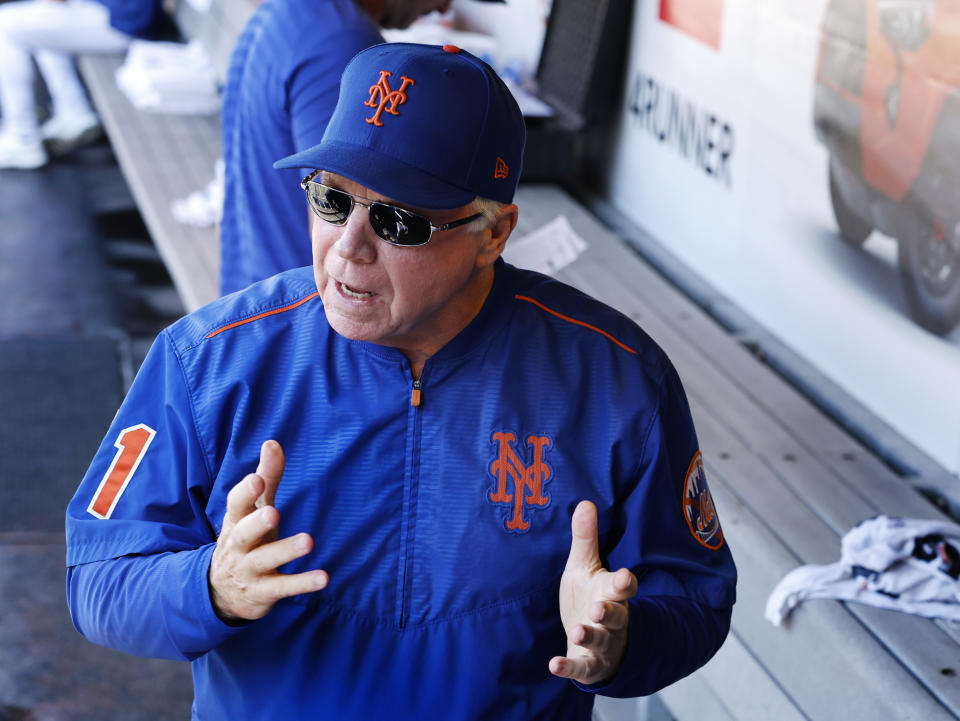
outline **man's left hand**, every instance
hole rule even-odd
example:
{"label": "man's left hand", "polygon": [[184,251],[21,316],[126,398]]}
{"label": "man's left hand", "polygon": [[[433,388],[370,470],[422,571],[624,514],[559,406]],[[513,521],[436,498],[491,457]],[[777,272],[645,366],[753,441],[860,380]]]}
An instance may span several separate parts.
{"label": "man's left hand", "polygon": [[556,656],[549,661],[549,670],[556,676],[570,678],[585,685],[595,684],[612,677],[618,670],[626,648],[629,615],[626,601],[637,593],[637,578],[625,567],[613,573],[603,567],[599,557],[597,510],[591,501],[581,501],[576,508],[571,520],[572,536],[570,552],[560,584],[560,614],[567,637],[567,656]]}

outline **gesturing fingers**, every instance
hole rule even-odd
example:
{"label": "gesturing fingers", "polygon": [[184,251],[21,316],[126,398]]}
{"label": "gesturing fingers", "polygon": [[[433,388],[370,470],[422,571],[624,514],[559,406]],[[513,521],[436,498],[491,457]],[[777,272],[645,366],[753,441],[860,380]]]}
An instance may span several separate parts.
{"label": "gesturing fingers", "polygon": [[278,600],[289,596],[317,591],[327,586],[328,577],[325,571],[317,570],[294,574],[281,574],[276,569],[308,554],[313,548],[313,539],[305,533],[277,540],[280,515],[274,505],[276,491],[283,475],[285,460],[282,448],[275,440],[262,443],[257,471],[247,476],[228,493],[223,525],[211,558],[208,577],[211,600],[218,615],[228,622],[238,619],[252,620],[264,616]]}
{"label": "gesturing fingers", "polygon": [[576,680],[581,683],[590,684],[596,683],[612,676],[619,664],[623,651],[623,640],[624,628],[612,629],[599,624],[579,624],[568,631],[567,655],[552,658],[549,664],[550,671],[555,675]]}
{"label": "gesturing fingers", "polygon": [[594,660],[586,657],[580,657],[576,658],[556,656],[551,659],[548,666],[551,673],[559,677],[574,679],[583,683],[591,683],[585,679],[590,679],[595,675],[594,668],[596,664]]}
{"label": "gesturing fingers", "polygon": [[226,621],[233,621],[238,619],[255,620],[265,615],[277,601],[290,596],[315,592],[327,587],[329,579],[327,573],[321,569],[297,574],[275,574],[256,577],[252,579],[241,597],[232,598],[230,604],[218,604],[215,596],[214,607],[218,614]]}
{"label": "gesturing fingers", "polygon": [[279,520],[279,513],[274,507],[268,506],[256,510],[240,519],[228,534],[221,533],[221,544],[242,552],[249,552],[256,546],[264,541],[265,537],[276,528]]}
{"label": "gesturing fingers", "polygon": [[[230,490],[227,497],[226,508],[221,535],[227,533],[243,519],[258,509],[274,505],[275,494],[284,470],[285,458],[280,444],[272,440],[267,440],[261,446],[259,463],[255,473],[248,475]],[[276,533],[271,533],[264,539],[269,541],[276,540]],[[265,537],[262,532],[258,537]]]}
{"label": "gesturing fingers", "polygon": [[571,521],[571,544],[567,564],[568,568],[576,566],[583,567],[591,571],[600,568],[597,510],[595,505],[589,501],[581,501],[575,509]]}
{"label": "gesturing fingers", "polygon": [[591,607],[589,615],[590,621],[596,624],[600,624],[609,630],[616,631],[624,628],[628,625],[629,613],[627,607],[623,603],[607,602],[597,602]]}
{"label": "gesturing fingers", "polygon": [[278,600],[296,595],[310,593],[326,588],[329,578],[327,574],[323,569],[295,574],[280,574],[264,577],[261,581],[261,593],[264,597],[264,602],[272,606]]}
{"label": "gesturing fingers", "polygon": [[247,561],[252,572],[259,575],[268,574],[274,571],[283,565],[308,554],[313,547],[313,541],[310,535],[305,532],[258,547],[248,554]]}
{"label": "gesturing fingers", "polygon": [[231,528],[256,509],[255,501],[264,489],[264,480],[255,474],[249,474],[229,491],[226,501],[226,510],[224,518],[224,530]]}
{"label": "gesturing fingers", "polygon": [[317,570],[294,574],[282,574],[276,570],[281,566],[306,555],[313,549],[313,539],[304,533],[257,546],[257,535],[268,531],[262,520],[264,515],[278,513],[271,507],[265,507],[242,519],[233,530],[230,540],[225,541],[221,538],[211,560],[208,578],[214,610],[225,620],[259,618],[266,614],[276,601],[288,596],[320,590],[327,585],[328,577],[325,571]]}
{"label": "gesturing fingers", "polygon": [[272,439],[263,443],[261,447],[259,464],[255,472],[264,482],[264,489],[262,493],[257,499],[256,503],[257,507],[274,504],[276,490],[281,480],[285,465],[285,457],[281,445]]}
{"label": "gesturing fingers", "polygon": [[638,583],[635,575],[626,568],[622,568],[614,573],[605,573],[601,581],[599,592],[600,600],[619,601],[625,601],[634,596],[637,592]]}
{"label": "gesturing fingers", "polygon": [[626,602],[638,592],[637,577],[624,567],[613,573],[606,569],[600,559],[598,517],[597,507],[591,502],[584,500],[577,505],[571,519],[571,540],[570,551],[560,585],[560,616],[567,634],[567,655],[554,657],[549,664],[551,673],[587,684],[596,683],[612,676],[619,667],[625,651],[628,631],[629,613]]}

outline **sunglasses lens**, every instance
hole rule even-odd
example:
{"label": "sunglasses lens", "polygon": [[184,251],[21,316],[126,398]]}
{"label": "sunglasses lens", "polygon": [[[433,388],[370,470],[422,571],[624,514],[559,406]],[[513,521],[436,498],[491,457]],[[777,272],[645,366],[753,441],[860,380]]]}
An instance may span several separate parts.
{"label": "sunglasses lens", "polygon": [[430,222],[427,218],[396,207],[378,203],[372,203],[370,210],[370,222],[376,234],[381,238],[392,244],[407,246],[423,245],[429,239],[431,232]]}
{"label": "sunglasses lens", "polygon": [[343,225],[347,220],[352,208],[353,202],[349,195],[337,190],[310,181],[307,185],[307,196],[309,204],[318,217],[327,222],[334,225]]}

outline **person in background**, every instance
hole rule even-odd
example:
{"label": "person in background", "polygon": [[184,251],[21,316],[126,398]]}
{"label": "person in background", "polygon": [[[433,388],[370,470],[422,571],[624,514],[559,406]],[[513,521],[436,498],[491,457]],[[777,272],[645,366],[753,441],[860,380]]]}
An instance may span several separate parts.
{"label": "person in background", "polygon": [[737,573],[711,496],[682,382],[664,352],[628,317],[553,278],[508,265],[499,257],[519,218],[513,201],[522,165],[526,126],[514,97],[489,65],[457,47],[399,43],[374,46],[357,54],[343,73],[338,103],[320,144],[278,162],[279,167],[311,170],[300,185],[313,212],[313,265],[281,273],[207,305],[164,331],[151,349],[66,513],[67,599],[75,627],[90,640],[133,654],[191,660],[195,687],[193,719],[416,719],[589,721],[595,695],[646,696],[703,665],[728,635]]}
{"label": "person in background", "polygon": [[336,104],[340,77],[348,61],[361,49],[384,42],[378,28],[405,28],[422,15],[435,10],[446,11],[451,0],[266,0],[251,17],[238,39],[232,56],[224,91],[222,138],[225,169],[224,205],[221,226],[220,293],[227,294],[282,271],[311,263],[310,243],[304,242],[310,215],[298,186],[298,170],[274,171],[271,166],[276,159],[318,144]]}
{"label": "person in background", "polygon": [[[73,54],[122,52],[133,38],[152,38],[159,28],[162,15],[162,0],[20,0],[0,5],[0,113],[3,119],[0,134],[0,169],[14,168],[31,169],[44,166],[51,155],[63,154],[82,144],[96,139],[101,132],[99,119],[89,102],[75,68]],[[33,60],[38,66],[52,101],[51,116],[41,127],[37,117]]]}

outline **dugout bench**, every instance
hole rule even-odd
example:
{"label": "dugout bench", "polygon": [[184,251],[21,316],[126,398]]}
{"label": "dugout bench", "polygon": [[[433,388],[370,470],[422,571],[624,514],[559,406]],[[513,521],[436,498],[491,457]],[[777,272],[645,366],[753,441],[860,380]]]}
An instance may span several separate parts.
{"label": "dugout bench", "polygon": [[[637,321],[665,350],[677,368],[687,390],[716,507],[740,574],[730,636],[715,658],[702,669],[661,692],[661,697],[677,721],[870,721],[904,719],[960,719],[960,625],[829,600],[807,601],[794,610],[784,627],[773,627],[763,616],[766,599],[778,581],[791,569],[806,563],[828,564],[840,559],[840,537],[859,522],[881,513],[921,518],[944,518],[937,507],[781,377],[752,350],[758,340],[773,343],[773,338],[736,338],[624,244],[642,232],[614,215],[616,234],[554,187],[526,187],[520,192],[521,235],[562,212],[590,246],[577,261],[556,273],[558,277],[611,304]],[[604,721],[632,721],[638,717],[638,702],[601,700],[596,713]]]}
{"label": "dugout bench", "polygon": [[[117,54],[80,55],[77,65],[98,110],[120,166],[147,227],[187,311],[191,311],[219,297],[219,238],[216,228],[198,228],[177,223],[170,210],[170,203],[202,188],[213,178],[215,160],[221,155],[220,115],[182,116],[143,112],[134,107],[116,85],[115,74],[124,57]],[[529,125],[524,176],[544,180],[568,176],[574,168],[574,152],[581,130],[596,122],[601,109],[613,103],[620,90],[616,70],[624,50],[631,9],[630,0],[554,0],[537,75],[545,98],[557,113],[554,118],[536,120]],[[259,0],[211,0],[209,10],[200,13],[189,0],[176,0],[172,18],[182,40],[197,40],[204,46],[223,84],[235,42]],[[571,44],[581,49],[575,55],[566,51]]]}
{"label": "dugout bench", "polygon": [[[137,109],[117,86],[115,74],[125,58],[122,54],[90,54],[78,56],[78,67],[101,118],[119,164],[146,225],[187,311],[192,311],[218,297],[220,252],[218,229],[212,227],[199,228],[182,224],[175,220],[170,209],[171,203],[205,187],[214,176],[215,163],[221,152],[220,115],[186,116],[143,112]],[[200,13],[186,0],[178,0],[172,18],[183,39],[201,41],[222,83],[225,78],[235,40],[255,8],[254,0],[214,0],[207,12]]]}
{"label": "dugout bench", "polygon": [[[645,262],[624,240],[637,240],[640,230],[614,219],[615,233],[556,185],[522,184],[519,191],[520,221],[514,237],[524,236],[562,213],[590,247],[556,276],[607,302],[636,320],[666,351],[680,372],[689,396],[716,505],[741,576],[730,636],[718,655],[701,670],[663,691],[660,696],[677,721],[867,721],[905,719],[936,721],[960,718],[960,635],[959,625],[833,601],[808,601],[794,611],[787,626],[776,628],[762,618],[767,595],[784,574],[803,563],[832,563],[839,558],[841,536],[858,522],[881,513],[931,519],[942,513],[873,452],[862,445],[751,351],[757,339],[734,336]],[[217,297],[219,246],[216,230],[182,226],[170,216],[170,202],[204,186],[210,179],[220,148],[219,116],[191,117],[155,115],[137,111],[115,85],[114,74],[121,56],[83,56],[78,61],[133,195],[188,311]],[[174,18],[184,38],[202,40],[222,78],[236,37],[254,8],[252,0],[214,0],[209,13],[198,14],[186,0],[180,0]],[[638,701],[600,699],[594,715],[602,721],[635,721],[644,714]]]}

